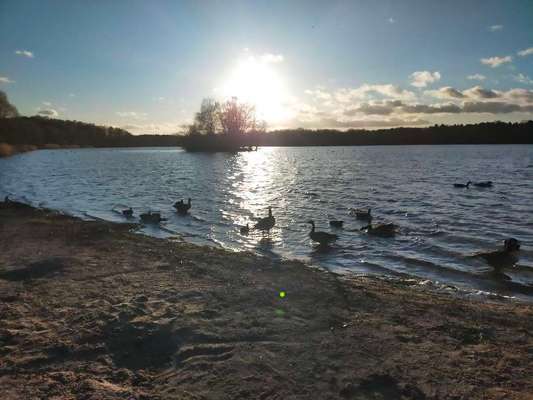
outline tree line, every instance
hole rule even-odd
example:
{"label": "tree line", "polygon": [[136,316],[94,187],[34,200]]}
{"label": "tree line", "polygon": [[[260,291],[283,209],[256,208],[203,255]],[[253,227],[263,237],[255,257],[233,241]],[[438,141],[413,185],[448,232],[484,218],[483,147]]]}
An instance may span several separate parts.
{"label": "tree line", "polygon": [[366,145],[430,145],[453,144],[533,144],[533,120],[528,120],[520,123],[490,122],[462,125],[437,125],[421,128],[411,128],[405,127],[374,130],[354,129],[343,131],[324,129],[315,130],[303,129],[290,129],[271,131],[261,135],[253,135],[248,139],[253,145],[264,146],[343,146]]}
{"label": "tree line", "polygon": [[491,122],[463,125],[438,125],[422,128],[397,128],[374,130],[354,129],[343,131],[328,129],[311,130],[307,129],[291,129],[267,131],[265,123],[257,120],[253,106],[245,103],[240,103],[234,98],[221,104],[211,99],[205,99],[188,130],[186,135],[134,135],[121,128],[100,126],[83,122],[48,118],[39,116],[29,117],[20,117],[16,108],[9,103],[4,93],[0,90],[0,142],[12,145],[28,145],[43,147],[51,145],[64,146],[97,147],[178,146],[187,144],[191,137],[199,139],[199,143],[221,140],[237,140],[237,145],[248,146],[340,146],[363,145],[475,144],[533,144],[533,120],[517,123]]}

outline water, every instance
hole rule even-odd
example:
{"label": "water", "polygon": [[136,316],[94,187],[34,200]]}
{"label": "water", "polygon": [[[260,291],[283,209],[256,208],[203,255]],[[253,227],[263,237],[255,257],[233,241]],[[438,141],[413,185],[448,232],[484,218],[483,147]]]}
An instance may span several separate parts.
{"label": "water", "polygon": [[[234,250],[249,250],[272,257],[298,258],[336,271],[392,275],[405,274],[466,288],[533,299],[533,146],[508,145],[504,146],[395,146],[371,147],[260,148],[257,152],[234,154],[205,154],[187,153],[179,149],[94,149],[38,151],[0,160],[0,195],[8,195],[32,204],[60,210],[79,216],[125,221],[117,211],[131,205],[137,214],[149,210],[161,211],[168,220],[159,227],[147,227],[142,230],[151,235],[165,237],[176,233],[195,243],[219,245]],[[505,271],[513,279],[508,282],[494,278],[489,267],[480,259],[466,257],[473,252],[498,248],[505,237],[517,237],[522,243],[520,268]],[[360,232],[361,223],[348,215],[349,207],[371,207],[376,221],[394,222],[402,228],[396,238],[376,238]],[[329,219],[345,220],[345,229],[335,231],[341,238],[331,250],[324,251],[313,246],[308,238],[309,226],[304,222],[314,219],[318,230],[330,231]],[[248,236],[240,235],[239,226],[266,215],[268,205],[272,207],[277,223],[269,238],[255,233]],[[454,189],[453,182],[492,180],[495,186],[490,189]],[[193,198],[191,216],[179,217],[171,206],[177,199]]]}

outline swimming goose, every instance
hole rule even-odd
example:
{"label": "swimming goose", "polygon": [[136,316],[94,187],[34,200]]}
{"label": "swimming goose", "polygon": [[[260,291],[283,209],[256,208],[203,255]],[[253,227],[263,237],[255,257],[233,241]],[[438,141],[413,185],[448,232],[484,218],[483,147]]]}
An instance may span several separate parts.
{"label": "swimming goose", "polygon": [[506,267],[510,267],[514,265],[518,262],[519,256],[520,243],[517,239],[513,238],[509,238],[504,241],[503,250],[500,250],[488,252],[483,252],[475,254],[473,257],[480,257],[484,259],[497,272]]}
{"label": "swimming goose", "polygon": [[330,222],[329,220],[329,225],[336,228],[342,228],[343,226],[344,221],[338,220],[331,220]]}
{"label": "swimming goose", "polygon": [[494,186],[493,185],[492,181],[485,181],[481,182],[473,183],[474,186],[479,187],[485,188],[490,187]]}
{"label": "swimming goose", "polygon": [[254,229],[269,233],[270,229],[274,227],[275,223],[275,219],[272,214],[272,210],[271,207],[268,207],[268,216],[260,219],[260,220],[255,224]]}
{"label": "swimming goose", "polygon": [[149,211],[148,213],[144,213],[140,215],[140,218],[142,222],[147,223],[158,223],[165,220],[166,219],[162,218],[159,212],[153,212]]}
{"label": "swimming goose", "polygon": [[308,222],[312,227],[308,237],[310,237],[312,241],[319,243],[321,245],[327,245],[332,242],[336,241],[339,237],[337,235],[326,232],[320,231],[315,231],[315,224],[313,220],[309,220]]}
{"label": "swimming goose", "polygon": [[470,182],[469,180],[466,184],[454,183],[454,187],[457,188],[466,188],[468,189],[471,183],[472,184],[471,180]]}
{"label": "swimming goose", "polygon": [[386,223],[388,224],[380,224],[374,225],[370,224],[366,226],[361,228],[361,230],[366,230],[367,233],[373,235],[386,237],[390,237],[395,235],[397,230],[397,226],[395,224],[391,223]]}
{"label": "swimming goose", "polygon": [[249,224],[247,223],[246,225],[241,227],[240,229],[240,233],[243,235],[248,235],[249,233]]}
{"label": "swimming goose", "polygon": [[372,218],[371,212],[371,208],[367,208],[369,209],[351,209],[350,212],[351,215],[355,215],[356,219],[365,220],[371,220]]}
{"label": "swimming goose", "polygon": [[128,217],[132,217],[133,215],[133,210],[130,206],[129,209],[122,210],[122,212],[123,216]]}
{"label": "swimming goose", "polygon": [[191,198],[188,198],[188,202],[186,203],[183,202],[183,200],[181,200],[173,205],[174,208],[176,208],[177,212],[182,215],[187,214],[187,213],[191,207]]}

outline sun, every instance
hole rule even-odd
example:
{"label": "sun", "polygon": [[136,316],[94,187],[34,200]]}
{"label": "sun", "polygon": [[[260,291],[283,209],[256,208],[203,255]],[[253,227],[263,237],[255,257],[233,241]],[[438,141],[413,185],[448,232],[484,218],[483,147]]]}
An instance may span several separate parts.
{"label": "sun", "polygon": [[236,97],[240,100],[254,105],[256,109],[256,113],[258,118],[266,121],[270,125],[286,121],[290,116],[290,112],[287,105],[288,94],[283,80],[274,68],[272,64],[251,56],[240,61],[229,75],[220,90],[220,94],[225,98]]}

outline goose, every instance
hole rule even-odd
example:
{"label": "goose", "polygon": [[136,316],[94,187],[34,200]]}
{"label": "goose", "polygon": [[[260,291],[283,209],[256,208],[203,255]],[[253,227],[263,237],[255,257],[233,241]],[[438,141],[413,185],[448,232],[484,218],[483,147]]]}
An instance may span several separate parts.
{"label": "goose", "polygon": [[246,226],[242,226],[240,229],[240,233],[243,235],[248,235],[250,228],[249,230],[249,225],[247,222]]}
{"label": "goose", "polygon": [[371,212],[371,208],[367,208],[369,209],[351,209],[350,212],[351,215],[355,215],[356,219],[365,220],[371,220],[372,218]]}
{"label": "goose", "polygon": [[510,267],[514,265],[518,262],[519,256],[520,243],[517,239],[513,238],[509,238],[504,241],[503,249],[489,252],[483,252],[473,255],[473,257],[478,257],[482,258],[497,272],[506,267]]}
{"label": "goose", "polygon": [[275,219],[272,214],[272,210],[271,207],[268,207],[268,216],[260,219],[260,220],[255,224],[254,229],[269,233],[270,229],[274,227],[275,223]]}
{"label": "goose", "polygon": [[391,223],[386,223],[388,224],[380,224],[374,225],[370,224],[366,226],[361,228],[361,230],[366,230],[367,233],[373,235],[386,237],[390,237],[395,235],[397,230],[397,226],[395,224]]}
{"label": "goose", "polygon": [[343,226],[344,221],[340,220],[331,220],[330,222],[329,220],[329,225],[336,228],[342,228]]}
{"label": "goose", "polygon": [[473,183],[474,186],[479,187],[485,188],[490,187],[494,186],[493,185],[492,181],[485,181],[481,182]]}
{"label": "goose", "polygon": [[470,182],[469,180],[466,184],[454,183],[454,187],[457,188],[466,188],[468,189],[471,183],[472,184],[471,180]]}
{"label": "goose", "polygon": [[312,227],[310,232],[309,233],[309,237],[310,237],[312,241],[319,243],[321,245],[327,245],[332,242],[336,241],[339,237],[337,235],[326,232],[320,231],[315,231],[315,224],[313,220],[309,220],[307,223],[311,224]]}
{"label": "goose", "polygon": [[162,218],[159,212],[153,212],[149,211],[148,213],[144,213],[140,215],[140,218],[142,222],[147,223],[158,223],[165,220]]}
{"label": "goose", "polygon": [[176,208],[177,212],[182,215],[187,214],[187,213],[191,207],[191,198],[188,198],[188,202],[186,203],[183,202],[183,200],[181,200],[173,205],[174,208]]}
{"label": "goose", "polygon": [[122,212],[123,216],[128,217],[132,217],[133,215],[133,209],[130,207],[127,209],[122,210]]}

